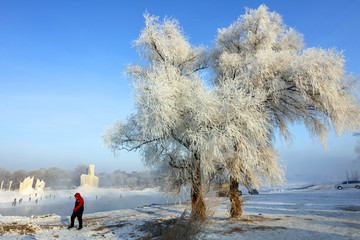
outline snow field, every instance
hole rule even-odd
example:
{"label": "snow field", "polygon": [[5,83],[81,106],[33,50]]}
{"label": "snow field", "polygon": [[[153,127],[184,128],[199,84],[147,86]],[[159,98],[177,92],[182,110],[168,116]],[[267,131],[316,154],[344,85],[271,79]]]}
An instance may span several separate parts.
{"label": "snow field", "polygon": [[[339,191],[328,187],[324,188],[319,186],[300,190],[294,190],[275,193],[261,193],[257,195],[244,195],[245,205],[243,217],[237,218],[229,218],[229,198],[206,198],[209,217],[201,231],[195,238],[200,239],[314,239],[349,239],[360,239],[360,190],[352,189]],[[164,229],[169,227],[169,223],[175,223],[185,210],[187,219],[191,208],[189,202],[176,204],[154,204],[131,209],[85,214],[84,219],[85,226],[80,232],[75,229],[67,230],[66,228],[69,223],[69,216],[49,215],[27,217],[11,216],[2,216],[0,220],[0,233],[1,239],[91,239],[137,239],[145,237],[152,239],[157,239],[164,234]]]}

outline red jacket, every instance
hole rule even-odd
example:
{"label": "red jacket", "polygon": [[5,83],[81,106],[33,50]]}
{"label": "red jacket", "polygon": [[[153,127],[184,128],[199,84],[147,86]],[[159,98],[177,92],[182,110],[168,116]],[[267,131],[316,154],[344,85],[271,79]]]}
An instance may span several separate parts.
{"label": "red jacket", "polygon": [[73,210],[74,212],[77,211],[83,211],[84,209],[84,201],[80,194],[78,193],[77,193],[74,195],[76,199],[75,206]]}

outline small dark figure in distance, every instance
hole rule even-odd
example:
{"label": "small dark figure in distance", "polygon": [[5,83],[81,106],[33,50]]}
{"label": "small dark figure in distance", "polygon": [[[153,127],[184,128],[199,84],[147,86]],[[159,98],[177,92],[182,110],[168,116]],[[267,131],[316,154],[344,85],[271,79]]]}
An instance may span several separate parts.
{"label": "small dark figure in distance", "polygon": [[82,217],[84,209],[84,201],[80,194],[78,193],[77,193],[74,195],[76,200],[75,202],[75,206],[73,210],[73,212],[71,216],[71,223],[69,227],[67,228],[69,229],[74,227],[74,222],[76,217],[78,219],[79,225],[78,230],[82,229]]}
{"label": "small dark figure in distance", "polygon": [[257,195],[260,193],[256,190],[258,189],[251,189],[251,191],[249,191],[249,194],[253,195]]}

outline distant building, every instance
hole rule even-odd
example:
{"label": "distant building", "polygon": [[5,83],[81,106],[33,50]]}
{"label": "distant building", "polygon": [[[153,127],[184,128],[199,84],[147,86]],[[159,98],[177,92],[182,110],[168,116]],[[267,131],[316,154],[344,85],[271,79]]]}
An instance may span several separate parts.
{"label": "distant building", "polygon": [[88,174],[82,174],[80,177],[80,185],[83,186],[87,185],[98,188],[98,178],[99,177],[95,176],[95,169],[94,171],[95,166],[93,165],[89,165],[88,172]]}

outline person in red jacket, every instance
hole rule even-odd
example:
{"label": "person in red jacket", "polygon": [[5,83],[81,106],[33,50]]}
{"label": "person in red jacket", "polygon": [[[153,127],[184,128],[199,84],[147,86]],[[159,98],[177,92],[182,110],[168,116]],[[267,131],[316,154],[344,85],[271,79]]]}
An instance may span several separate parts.
{"label": "person in red jacket", "polygon": [[75,208],[74,206],[73,212],[71,216],[71,225],[67,228],[69,229],[74,227],[74,221],[77,217],[79,224],[78,230],[82,229],[82,217],[84,209],[84,201],[80,194],[78,193],[77,193],[74,195],[76,199],[75,204]]}

